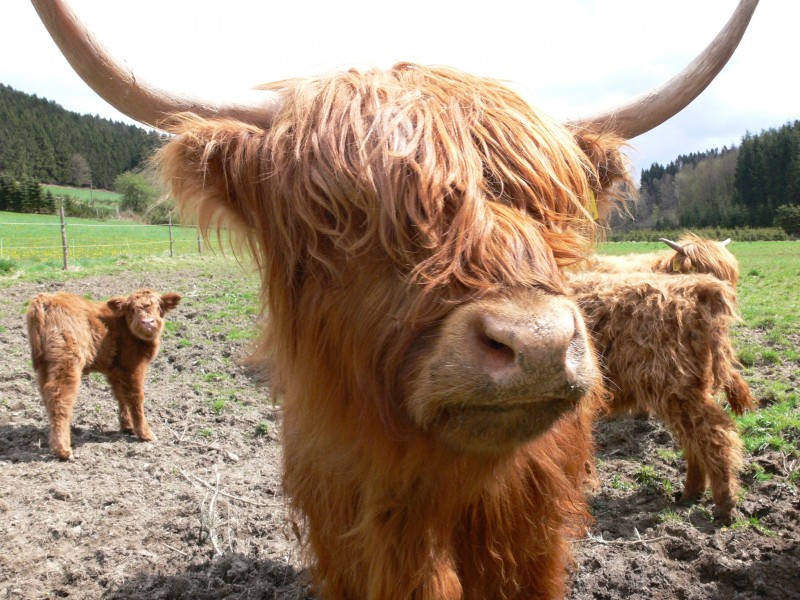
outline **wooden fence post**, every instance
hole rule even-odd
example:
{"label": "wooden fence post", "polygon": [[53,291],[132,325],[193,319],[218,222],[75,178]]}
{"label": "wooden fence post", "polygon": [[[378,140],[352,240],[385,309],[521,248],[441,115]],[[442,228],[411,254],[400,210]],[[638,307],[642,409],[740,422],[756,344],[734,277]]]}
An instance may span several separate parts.
{"label": "wooden fence post", "polygon": [[173,239],[172,222],[172,218],[170,213],[169,218],[169,237],[170,247],[170,257],[174,257],[173,250]]}
{"label": "wooden fence post", "polygon": [[63,270],[68,270],[68,250],[65,218],[63,205],[60,208],[61,234],[62,241],[63,261]]}

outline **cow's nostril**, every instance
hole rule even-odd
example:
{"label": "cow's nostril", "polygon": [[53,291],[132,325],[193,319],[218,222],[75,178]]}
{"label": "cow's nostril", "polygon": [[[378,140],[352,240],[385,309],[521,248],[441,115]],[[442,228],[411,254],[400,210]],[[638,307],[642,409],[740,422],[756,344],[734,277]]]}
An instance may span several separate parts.
{"label": "cow's nostril", "polygon": [[506,330],[501,323],[494,318],[487,315],[484,315],[474,323],[474,331],[476,348],[483,370],[495,377],[503,377],[508,376],[509,370],[515,368],[517,353],[513,346],[513,333]]}
{"label": "cow's nostril", "polygon": [[479,343],[483,345],[485,351],[487,351],[497,359],[499,359],[505,362],[513,362],[515,358],[515,351],[506,344],[494,338],[485,332],[481,332],[478,336]]}

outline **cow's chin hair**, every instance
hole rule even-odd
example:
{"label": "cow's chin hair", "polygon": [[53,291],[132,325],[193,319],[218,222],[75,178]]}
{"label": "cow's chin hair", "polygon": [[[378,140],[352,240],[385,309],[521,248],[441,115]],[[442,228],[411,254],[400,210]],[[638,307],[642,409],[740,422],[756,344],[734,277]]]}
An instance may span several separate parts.
{"label": "cow's chin hair", "polygon": [[416,424],[434,435],[443,442],[461,452],[480,454],[501,454],[513,451],[523,445],[534,440],[553,427],[560,418],[576,409],[581,396],[561,398],[523,399],[489,404],[454,402],[444,402],[436,411],[425,416],[417,413]]}

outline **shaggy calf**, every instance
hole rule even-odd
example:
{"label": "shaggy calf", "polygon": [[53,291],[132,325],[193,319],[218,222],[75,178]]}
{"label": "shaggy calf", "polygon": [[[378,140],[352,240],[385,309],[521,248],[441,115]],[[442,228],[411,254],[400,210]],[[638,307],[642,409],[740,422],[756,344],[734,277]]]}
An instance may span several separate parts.
{"label": "shaggy calf", "polygon": [[582,310],[599,353],[606,382],[610,413],[650,412],[665,424],[682,446],[688,466],[681,502],[690,502],[700,497],[709,481],[715,505],[715,516],[727,521],[736,502],[738,474],[742,461],[742,448],[733,419],[715,402],[714,395],[721,389],[726,390],[731,408],[737,415],[755,406],[752,395],[739,374],[728,332],[729,325],[736,317],[736,299],[732,286],[709,275],[607,274],[588,273],[573,280],[570,284],[574,296]]}
{"label": "shaggy calf", "polygon": [[605,273],[622,273],[649,272],[679,274],[706,273],[730,283],[735,287],[738,281],[739,267],[737,259],[727,248],[731,240],[729,238],[721,242],[701,238],[688,232],[678,243],[664,238],[659,239],[672,248],[673,252],[666,251],[646,254],[631,254],[623,256],[596,255],[589,261],[589,270]]}
{"label": "shaggy calf", "polygon": [[162,295],[144,288],[125,297],[112,298],[105,302],[93,302],[79,296],[67,293],[39,294],[31,301],[27,314],[27,326],[33,364],[42,398],[50,420],[49,446],[54,455],[62,459],[70,459],[72,455],[70,433],[72,414],[82,374],[99,371],[105,375],[119,404],[119,424],[122,431],[134,433],[142,440],[152,440],[153,436],[143,411],[143,387],[146,370],[158,351],[165,314],[179,304],[181,296],[175,292]]}

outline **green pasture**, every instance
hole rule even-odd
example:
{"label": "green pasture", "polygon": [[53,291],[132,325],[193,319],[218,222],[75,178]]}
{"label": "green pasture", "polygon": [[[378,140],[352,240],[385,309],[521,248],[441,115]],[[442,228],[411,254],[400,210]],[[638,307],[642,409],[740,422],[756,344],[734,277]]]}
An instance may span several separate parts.
{"label": "green pasture", "polygon": [[43,189],[50,191],[53,195],[60,196],[70,196],[75,198],[84,203],[89,203],[94,202],[101,206],[108,207],[113,207],[119,204],[122,197],[119,193],[107,190],[69,187],[50,184],[42,184]]}
{"label": "green pasture", "polygon": [[[66,230],[69,266],[77,270],[85,270],[97,265],[110,264],[128,258],[170,256],[170,236],[169,227],[165,225],[147,225],[121,220],[98,220],[75,218],[66,218]],[[0,275],[4,271],[19,271],[38,274],[59,271],[63,265],[63,251],[60,220],[58,216],[0,212]],[[173,256],[199,253],[196,228],[174,226],[172,230],[173,242]]]}

